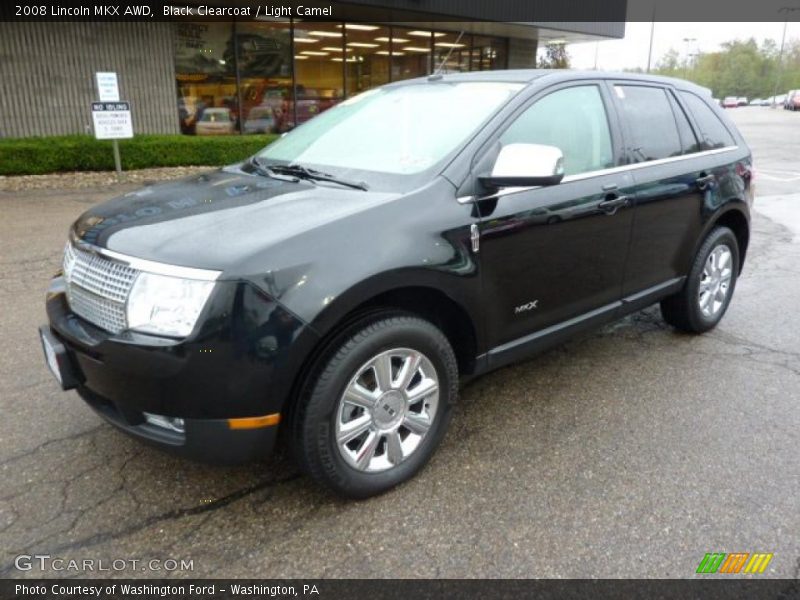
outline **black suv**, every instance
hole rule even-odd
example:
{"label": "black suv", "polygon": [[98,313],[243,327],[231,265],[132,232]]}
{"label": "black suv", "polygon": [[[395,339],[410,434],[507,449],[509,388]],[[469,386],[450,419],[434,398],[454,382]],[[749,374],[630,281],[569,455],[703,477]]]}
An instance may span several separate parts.
{"label": "black suv", "polygon": [[268,456],[280,428],[300,464],[314,478],[346,496],[365,498],[410,478],[429,459],[445,433],[460,382],[528,356],[577,333],[659,302],[665,320],[680,330],[699,333],[715,327],[727,309],[748,248],[751,197],[751,151],[706,90],[676,79],[562,71],[506,71],[436,76],[388,85],[351,98],[289,133],[247,161],[188,179],[146,187],[90,209],[71,226],[62,272],[52,281],[47,298],[48,326],[40,329],[47,361],[64,389],[74,388],[98,413],[127,433],[190,457],[228,462]]}

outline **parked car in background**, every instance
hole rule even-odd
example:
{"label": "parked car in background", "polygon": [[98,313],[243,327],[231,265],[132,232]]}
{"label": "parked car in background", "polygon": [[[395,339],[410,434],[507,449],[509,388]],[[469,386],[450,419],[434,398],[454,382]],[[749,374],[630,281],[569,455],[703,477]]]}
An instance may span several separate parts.
{"label": "parked car in background", "polygon": [[[744,139],[705,89],[681,80],[633,74],[546,70],[459,73],[392,83],[320,114],[241,163],[132,192],[89,209],[70,226],[61,272],[52,280],[46,296],[47,324],[40,329],[45,360],[63,389],[74,389],[100,416],[131,436],[188,457],[227,463],[267,457],[282,432],[300,467],[317,481],[348,497],[361,498],[381,493],[411,478],[424,466],[446,434],[461,383],[532,355],[571,337],[659,302],[664,320],[678,330],[698,334],[714,329],[728,310],[747,253],[753,197],[751,153]],[[59,420],[69,406],[58,403],[39,418]],[[487,416],[482,425],[502,437],[502,423]],[[223,109],[211,109],[207,123],[227,123]],[[564,445],[582,443],[562,435]]]}
{"label": "parked car in background", "polygon": [[232,112],[229,108],[223,107],[212,107],[204,109],[195,126],[195,133],[198,135],[228,135],[233,133],[235,129],[235,124]]}
{"label": "parked car in background", "polygon": [[284,102],[281,119],[279,120],[278,131],[282,133],[290,130],[334,106],[340,102],[339,91],[334,89],[315,89],[298,86],[295,101],[290,98]]}
{"label": "parked car in background", "polygon": [[784,94],[780,94],[782,95],[778,95],[773,98],[773,102],[772,104],[776,105],[783,106],[785,101],[786,95]]}
{"label": "parked car in background", "polygon": [[723,108],[734,108],[739,106],[738,97],[729,96],[724,98],[722,104]]}
{"label": "parked car in background", "polygon": [[786,101],[787,109],[793,111],[800,109],[800,90],[795,90],[791,95],[787,97]]}
{"label": "parked car in background", "polygon": [[737,100],[738,107],[739,106],[747,106],[748,104],[748,98],[746,97],[739,97]]}
{"label": "parked car in background", "polygon": [[790,110],[793,102],[793,98],[794,98],[798,90],[789,90],[784,97],[783,106],[785,110]]}
{"label": "parked car in background", "polygon": [[764,100],[760,98],[758,98],[750,100],[749,105],[754,106],[759,106],[763,105]]}
{"label": "parked car in background", "polygon": [[245,134],[270,133],[276,131],[276,121],[273,109],[269,106],[256,106],[251,108],[244,123],[243,129]]}

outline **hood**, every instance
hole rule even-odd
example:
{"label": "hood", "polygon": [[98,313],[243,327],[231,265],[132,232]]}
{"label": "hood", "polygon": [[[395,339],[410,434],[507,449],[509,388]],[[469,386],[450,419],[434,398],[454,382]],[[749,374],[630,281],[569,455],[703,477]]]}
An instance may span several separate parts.
{"label": "hood", "polygon": [[235,270],[236,265],[276,244],[299,235],[306,235],[397,197],[395,193],[366,192],[306,181],[293,182],[273,179],[229,167],[175,181],[153,185],[126,194],[94,207],[83,214],[73,225],[73,234],[82,241],[129,256],[181,266],[227,271]]}

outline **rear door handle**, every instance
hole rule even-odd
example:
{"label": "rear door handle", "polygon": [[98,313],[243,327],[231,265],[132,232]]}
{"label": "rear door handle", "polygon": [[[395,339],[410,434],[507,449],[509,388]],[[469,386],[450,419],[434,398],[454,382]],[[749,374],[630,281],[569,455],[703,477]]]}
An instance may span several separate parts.
{"label": "rear door handle", "polygon": [[709,185],[713,184],[716,180],[715,174],[705,174],[707,175],[702,175],[696,179],[696,183],[701,190],[705,190]]}
{"label": "rear door handle", "polygon": [[629,202],[629,196],[609,194],[606,198],[598,204],[598,207],[608,215],[612,215],[616,213],[618,209],[627,206]]}

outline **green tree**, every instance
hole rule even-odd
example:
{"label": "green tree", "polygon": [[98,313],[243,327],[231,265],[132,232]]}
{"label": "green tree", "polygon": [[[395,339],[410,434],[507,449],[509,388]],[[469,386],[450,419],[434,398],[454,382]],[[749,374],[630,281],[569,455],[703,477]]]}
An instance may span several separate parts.
{"label": "green tree", "polygon": [[[774,40],[767,39],[760,46],[753,38],[746,40],[733,40],[722,44],[719,51],[703,53],[683,58],[676,49],[671,49],[661,57],[656,66],[655,73],[687,79],[710,89],[715,97],[740,96],[768,98],[772,96],[779,78],[779,66],[780,48]],[[793,40],[787,43],[782,60],[782,74],[779,81],[778,94],[785,93],[788,89],[800,89],[800,41]]]}
{"label": "green tree", "polygon": [[538,68],[555,69],[565,69],[570,67],[570,58],[564,43],[552,43],[545,46],[545,56],[541,58],[538,63]]}
{"label": "green tree", "polygon": [[672,75],[678,71],[680,63],[680,56],[677,50],[671,47],[659,61],[656,66],[656,72],[666,75]]}

